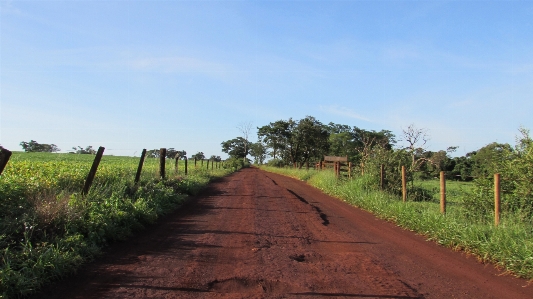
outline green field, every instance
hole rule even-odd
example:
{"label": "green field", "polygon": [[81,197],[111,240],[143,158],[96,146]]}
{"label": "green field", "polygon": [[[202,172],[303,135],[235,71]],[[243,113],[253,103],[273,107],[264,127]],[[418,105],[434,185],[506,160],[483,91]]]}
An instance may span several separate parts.
{"label": "green field", "polygon": [[85,197],[80,193],[94,158],[92,155],[14,152],[0,179],[0,298],[9,298],[32,293],[44,284],[73,271],[84,262],[98,254],[102,247],[116,240],[122,240],[155,221],[158,217],[175,209],[191,194],[195,194],[213,178],[224,176],[236,170],[235,167],[208,169],[199,162],[196,169],[193,162],[188,165],[188,176],[184,176],[184,160],[175,169],[175,160],[166,159],[166,180],[159,178],[159,159],[146,158],[139,184],[133,185],[139,158],[103,156],[90,191]]}
{"label": "green field", "polygon": [[[448,203],[460,203],[463,197],[468,196],[473,190],[474,186],[472,182],[452,181],[448,180],[446,182],[446,199]],[[414,186],[418,186],[428,191],[432,194],[434,200],[439,202],[440,198],[440,181],[436,179],[432,180],[415,181]]]}

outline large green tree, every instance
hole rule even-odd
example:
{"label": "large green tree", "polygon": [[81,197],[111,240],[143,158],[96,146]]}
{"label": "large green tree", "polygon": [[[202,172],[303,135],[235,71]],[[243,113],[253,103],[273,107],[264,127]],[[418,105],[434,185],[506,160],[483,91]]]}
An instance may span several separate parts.
{"label": "large green tree", "polygon": [[513,153],[513,149],[510,144],[505,143],[501,143],[493,142],[481,148],[474,153],[471,153],[471,159],[473,163],[472,170],[472,175],[475,177],[490,177],[497,172],[501,163],[506,160],[509,160],[512,153]]}
{"label": "large green tree", "polygon": [[333,156],[347,156],[349,160],[353,162],[357,160],[358,154],[356,150],[356,145],[355,136],[354,132],[351,127],[347,125],[343,125],[339,124],[330,123],[326,126],[329,132],[329,148],[328,155]]}
{"label": "large green tree", "polygon": [[247,145],[248,145],[248,141],[242,137],[238,137],[233,139],[225,141],[221,143],[222,147],[222,151],[226,153],[231,157],[244,159],[248,154],[249,149]]}
{"label": "large green tree", "polygon": [[280,152],[284,151],[291,134],[289,128],[291,125],[289,121],[281,120],[277,120],[279,121],[269,123],[269,125],[263,126],[258,128],[258,137],[261,142],[265,143],[267,147],[271,149],[270,155],[275,159],[280,157],[283,154]]}
{"label": "large green tree", "polygon": [[291,154],[292,160],[291,162],[295,165],[300,161],[300,167],[305,163],[314,160],[321,160],[323,155],[327,154],[329,147],[329,133],[326,126],[312,116],[308,116],[298,121],[292,133],[292,140],[295,146],[291,147],[295,149]]}
{"label": "large green tree", "polygon": [[321,156],[327,153],[329,146],[328,138],[330,134],[327,127],[312,116],[308,116],[300,120],[295,120],[291,118],[288,120],[279,120],[268,125],[258,128],[258,138],[262,141],[272,150],[272,156],[275,158],[279,157],[286,162],[296,166],[299,162],[301,167],[301,165],[314,159],[320,160]]}
{"label": "large green tree", "polygon": [[255,142],[257,143],[253,143],[249,144],[250,152],[251,155],[254,159],[254,163],[259,164],[263,164],[267,154],[267,147],[261,142]]}

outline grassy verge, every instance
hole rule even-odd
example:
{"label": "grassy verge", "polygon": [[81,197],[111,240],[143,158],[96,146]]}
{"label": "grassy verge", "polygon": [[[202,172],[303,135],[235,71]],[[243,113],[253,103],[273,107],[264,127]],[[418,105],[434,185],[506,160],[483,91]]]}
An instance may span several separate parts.
{"label": "grassy verge", "polygon": [[[442,245],[458,250],[462,250],[474,255],[482,262],[491,262],[517,276],[528,279],[533,279],[533,223],[524,221],[512,214],[503,215],[501,225],[495,228],[489,217],[481,217],[474,219],[465,212],[459,197],[448,206],[446,216],[440,214],[438,202],[415,202],[409,201],[404,204],[398,196],[377,190],[371,186],[367,177],[357,177],[350,180],[337,180],[331,171],[312,171],[265,167],[260,167],[264,170],[281,174],[307,181],[307,183],[320,189],[326,193],[348,202],[353,205],[373,213],[380,218],[391,221],[404,228],[417,232]],[[460,192],[467,194],[468,186],[462,186]]]}
{"label": "grassy verge", "polygon": [[237,169],[206,169],[189,164],[189,175],[183,176],[183,161],[176,172],[173,161],[167,161],[167,180],[158,179],[158,159],[147,159],[140,182],[137,186],[132,185],[139,158],[104,156],[89,194],[83,197],[80,192],[94,156],[80,155],[37,153],[15,153],[0,179],[0,298],[14,298],[33,293],[46,283],[75,271],[81,264],[97,255],[104,246],[116,240],[124,240],[138,230],[155,221],[158,217],[175,209],[186,199],[187,195],[195,194],[212,179],[227,175]]}

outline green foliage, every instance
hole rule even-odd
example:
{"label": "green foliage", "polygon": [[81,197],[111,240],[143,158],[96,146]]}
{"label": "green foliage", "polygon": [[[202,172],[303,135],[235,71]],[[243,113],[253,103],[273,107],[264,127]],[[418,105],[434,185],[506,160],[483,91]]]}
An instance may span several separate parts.
{"label": "green foliage", "polygon": [[22,148],[23,148],[25,152],[57,152],[61,150],[54,144],[40,144],[37,142],[33,140],[29,141],[31,142],[26,142],[22,141],[20,144]]}
{"label": "green foliage", "polygon": [[274,167],[281,167],[285,166],[285,164],[283,160],[279,159],[272,159],[267,162],[267,166]]}
{"label": "green foliage", "polygon": [[504,144],[493,142],[483,147],[474,153],[470,153],[470,157],[473,163],[472,176],[479,178],[487,178],[498,172],[502,162],[506,160],[513,160],[513,148],[508,144]]}
{"label": "green foliage", "polygon": [[205,159],[205,156],[203,152],[198,152],[192,156],[191,155],[191,159],[201,160]]}
{"label": "green foliage", "polygon": [[280,120],[263,127],[258,128],[258,138],[272,148],[272,155],[274,159],[281,158],[287,164],[296,165],[298,162],[302,164],[313,160],[320,161],[323,155],[327,154],[329,147],[329,133],[328,128],[312,116],[307,116],[300,120]]}
{"label": "green foliage", "polygon": [[219,162],[223,160],[222,159],[220,156],[213,155],[208,159],[211,161]]}
{"label": "green foliage", "polygon": [[229,154],[230,157],[244,159],[248,154],[249,148],[247,148],[248,141],[245,139],[241,137],[237,137],[237,138],[232,139],[221,143],[222,147],[222,151]]}
{"label": "green foliage", "polygon": [[234,171],[238,170],[245,167],[249,167],[251,163],[243,161],[243,159],[242,158],[234,157],[230,157],[230,158],[224,161],[223,167],[227,169],[231,169]]}
{"label": "green foliage", "polygon": [[469,206],[471,210],[470,215],[474,217],[490,214],[493,209],[494,187],[493,176],[494,173],[500,173],[501,177],[502,207],[502,213],[516,213],[522,220],[529,220],[533,215],[533,142],[528,131],[524,129],[520,129],[521,136],[517,137],[517,143],[514,149],[505,145],[497,144],[490,144],[476,153],[477,159],[481,159],[478,155],[482,154],[482,158],[489,162],[485,162],[485,167],[477,172],[480,176],[474,181],[476,186],[474,196],[465,200],[465,205]]}
{"label": "green foliage", "polygon": [[250,149],[250,153],[251,155],[254,159],[254,163],[257,164],[263,164],[263,163],[266,158],[267,153],[267,149],[265,145],[260,142],[256,142],[258,143],[252,143],[249,145]]}
{"label": "green foliage", "polygon": [[83,148],[80,146],[71,148],[75,151],[70,153],[81,154],[89,154],[94,155],[98,152],[95,150],[94,150],[92,146],[88,146],[84,148]]}
{"label": "green foliage", "polygon": [[[229,174],[233,169],[208,170],[190,169],[188,176],[171,175],[163,181],[158,176],[158,159],[146,159],[140,182],[134,187],[133,182],[139,158],[103,156],[92,188],[87,196],[83,197],[80,192],[94,157],[90,155],[35,153],[14,153],[0,180],[0,297],[10,298],[31,293],[49,281],[72,272],[83,262],[95,256],[103,246],[113,241],[125,239],[136,231],[153,222],[163,214],[167,213],[183,202],[187,195],[195,194],[213,178]],[[170,159],[167,166],[173,165]]]}
{"label": "green foliage", "polygon": [[187,154],[185,150],[182,150],[180,151],[173,148],[167,148],[166,153],[166,158],[169,159],[182,159],[187,156],[185,155]]}
{"label": "green foliage", "polygon": [[258,128],[258,137],[260,141],[265,143],[273,151],[269,154],[275,159],[278,159],[282,157],[282,152],[286,149],[287,141],[290,138],[289,121],[280,120],[278,121],[269,123],[269,125],[263,126]]}
{"label": "green foliage", "polygon": [[[403,149],[397,150],[378,146],[373,148],[370,154],[370,158],[367,162],[365,174],[372,179],[372,186],[378,187],[380,182],[380,173],[381,165],[384,165],[385,176],[384,189],[392,193],[400,195],[402,191],[401,188],[402,184],[401,171],[401,166],[409,165],[410,161],[410,154]],[[412,182],[414,178],[413,172],[407,170],[407,182]]]}

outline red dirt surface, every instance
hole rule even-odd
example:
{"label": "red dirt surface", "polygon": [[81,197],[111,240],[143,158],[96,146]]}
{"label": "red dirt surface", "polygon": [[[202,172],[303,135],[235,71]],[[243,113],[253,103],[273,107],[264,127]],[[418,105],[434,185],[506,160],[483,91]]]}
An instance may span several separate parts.
{"label": "red dirt surface", "polygon": [[315,298],[320,297],[359,298],[533,298],[533,286],[527,286],[527,281],[504,275],[492,266],[479,263],[474,259],[427,241],[422,237],[376,218],[370,214],[324,194],[300,181],[252,168],[243,170],[213,183],[177,211],[139,235],[125,242],[114,244],[96,261],[87,265],[76,274],[45,289],[34,298]]}

